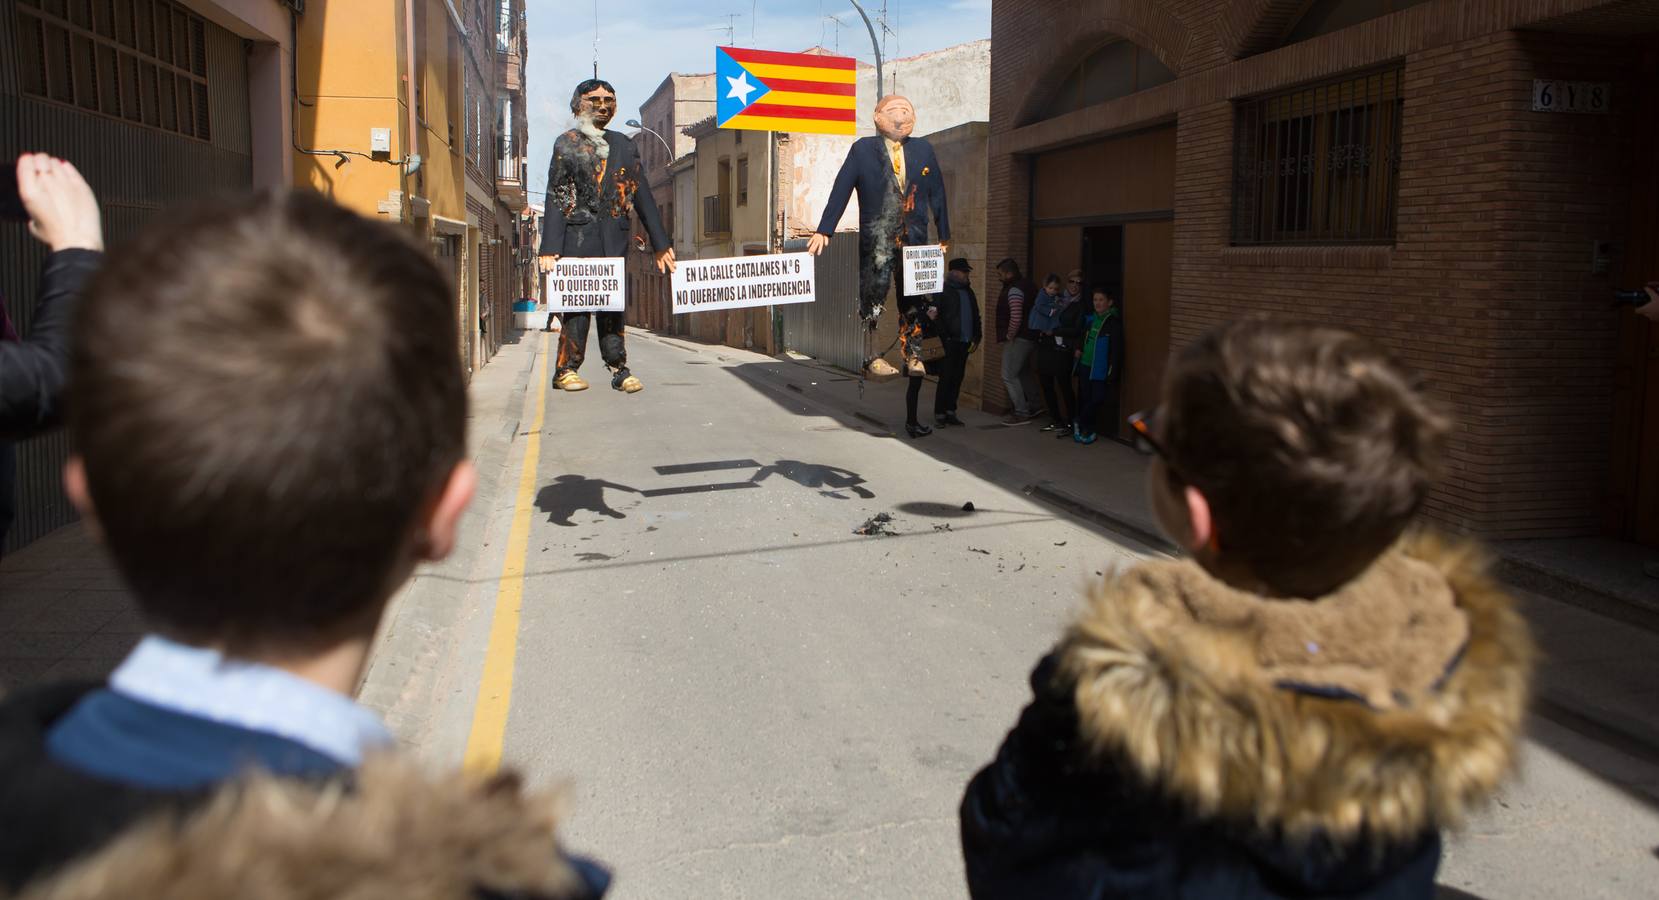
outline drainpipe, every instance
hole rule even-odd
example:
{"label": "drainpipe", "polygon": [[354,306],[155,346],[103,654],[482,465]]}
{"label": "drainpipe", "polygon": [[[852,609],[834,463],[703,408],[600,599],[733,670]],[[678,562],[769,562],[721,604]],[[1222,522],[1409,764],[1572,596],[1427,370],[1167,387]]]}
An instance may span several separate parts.
{"label": "drainpipe", "polygon": [[[415,31],[413,27],[414,0],[404,0],[406,60],[406,126],[405,159],[410,158],[418,143],[419,128],[417,102]],[[412,175],[404,166],[403,183],[404,193],[411,220],[413,219],[413,204]]]}

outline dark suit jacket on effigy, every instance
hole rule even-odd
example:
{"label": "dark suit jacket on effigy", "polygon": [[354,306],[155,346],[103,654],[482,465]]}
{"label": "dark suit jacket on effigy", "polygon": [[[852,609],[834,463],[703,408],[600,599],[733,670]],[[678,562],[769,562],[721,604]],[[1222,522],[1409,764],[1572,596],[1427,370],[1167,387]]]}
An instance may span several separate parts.
{"label": "dark suit jacket on effigy", "polygon": [[944,182],[939,162],[929,142],[921,138],[907,138],[904,143],[906,182],[902,193],[895,191],[895,180],[885,139],[879,136],[860,138],[853,144],[835,182],[818,229],[821,234],[832,235],[855,189],[859,200],[859,228],[866,241],[873,238],[886,204],[892,202],[904,203],[907,197],[913,197],[910,211],[904,215],[898,234],[906,246],[928,244],[928,224],[930,211],[936,225],[939,242],[951,240]]}
{"label": "dark suit jacket on effigy", "polygon": [[557,138],[549,170],[542,241],[539,255],[587,258],[625,256],[631,232],[630,214],[636,211],[655,252],[671,247],[634,144],[626,135],[606,130],[609,157],[602,160],[594,150],[594,144],[578,130],[570,130]]}

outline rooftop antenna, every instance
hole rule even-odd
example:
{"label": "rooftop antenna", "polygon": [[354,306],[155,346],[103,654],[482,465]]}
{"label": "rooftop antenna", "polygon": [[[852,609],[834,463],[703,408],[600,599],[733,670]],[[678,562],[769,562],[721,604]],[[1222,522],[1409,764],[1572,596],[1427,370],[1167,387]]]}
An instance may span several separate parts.
{"label": "rooftop antenna", "polygon": [[727,37],[726,46],[735,46],[735,20],[742,15],[738,13],[727,13],[728,22],[726,25],[713,27],[709,30],[724,31],[727,33]]}
{"label": "rooftop antenna", "polygon": [[840,29],[846,25],[837,16],[831,15],[824,15],[821,25],[821,31],[820,46],[825,45],[824,31],[829,22],[835,24],[834,39],[834,53],[839,56],[839,37]]}

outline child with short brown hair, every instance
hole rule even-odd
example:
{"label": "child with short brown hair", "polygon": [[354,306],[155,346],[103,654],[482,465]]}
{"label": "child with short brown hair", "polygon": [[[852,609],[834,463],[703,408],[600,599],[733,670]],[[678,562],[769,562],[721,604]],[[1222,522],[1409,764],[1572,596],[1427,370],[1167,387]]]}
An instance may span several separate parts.
{"label": "child with short brown hair", "polygon": [[1441,850],[1440,834],[1495,791],[1513,766],[1527,695],[1532,650],[1525,624],[1470,548],[1408,530],[1439,475],[1448,421],[1410,376],[1371,342],[1330,327],[1249,322],[1213,330],[1179,352],[1166,376],[1160,411],[1131,421],[1153,460],[1148,480],[1162,527],[1192,555],[1183,561],[1149,562],[1109,578],[1030,679],[1035,696],[993,761],[972,780],[960,809],[969,888],[975,897],[1431,897]]}

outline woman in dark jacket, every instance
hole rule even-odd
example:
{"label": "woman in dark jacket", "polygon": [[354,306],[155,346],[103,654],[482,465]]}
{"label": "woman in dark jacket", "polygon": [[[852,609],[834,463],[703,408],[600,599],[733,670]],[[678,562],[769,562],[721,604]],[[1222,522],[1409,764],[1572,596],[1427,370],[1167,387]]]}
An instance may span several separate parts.
{"label": "woman in dark jacket", "polygon": [[[1038,332],[1037,367],[1039,383],[1054,421],[1041,430],[1058,432],[1058,436],[1070,438],[1078,411],[1077,399],[1073,389],[1072,375],[1073,357],[1084,304],[1079,303],[1082,273],[1074,270],[1057,295],[1040,297],[1034,315],[1033,328]],[[1049,287],[1059,287],[1057,277],[1049,276],[1054,283]]]}

